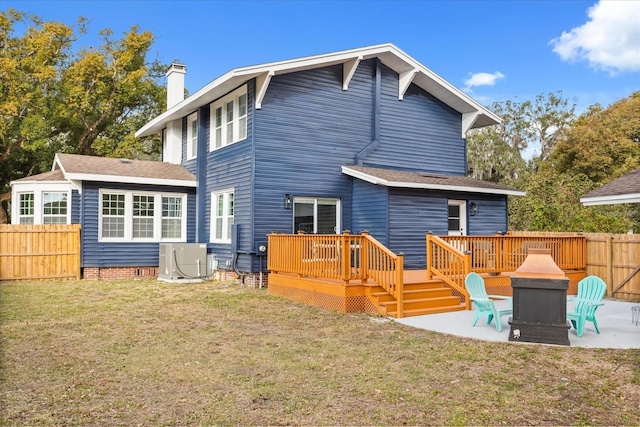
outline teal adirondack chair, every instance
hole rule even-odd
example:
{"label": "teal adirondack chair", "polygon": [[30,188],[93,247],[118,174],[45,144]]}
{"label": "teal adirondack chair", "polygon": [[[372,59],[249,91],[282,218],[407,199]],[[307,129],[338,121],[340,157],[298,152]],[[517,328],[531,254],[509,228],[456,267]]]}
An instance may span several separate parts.
{"label": "teal adirondack chair", "polygon": [[474,327],[480,317],[486,315],[488,316],[487,325],[495,318],[495,324],[497,331],[502,331],[501,316],[512,314],[512,307],[498,310],[495,305],[493,300],[497,299],[508,300],[512,301],[512,298],[507,296],[493,295],[487,295],[483,278],[476,273],[471,272],[465,277],[465,285],[471,300],[477,309],[473,324]]}
{"label": "teal adirondack chair", "polygon": [[578,337],[583,335],[585,323],[589,321],[593,323],[597,333],[600,333],[597,322],[595,317],[595,313],[598,307],[604,305],[603,298],[606,291],[606,285],[603,280],[596,276],[588,276],[579,282],[578,287],[578,292],[575,298],[569,298],[569,301],[574,300],[575,304],[572,312],[567,313],[568,318],[575,329]]}

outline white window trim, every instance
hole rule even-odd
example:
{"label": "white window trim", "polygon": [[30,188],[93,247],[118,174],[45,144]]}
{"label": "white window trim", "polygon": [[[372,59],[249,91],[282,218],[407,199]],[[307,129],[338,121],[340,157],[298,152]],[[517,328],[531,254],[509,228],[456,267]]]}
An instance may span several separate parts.
{"label": "white window trim", "polygon": [[[181,193],[162,193],[139,191],[133,191],[113,190],[104,188],[99,190],[98,215],[98,242],[129,242],[134,243],[157,242],[186,242],[187,226],[187,194]],[[124,224],[125,232],[124,237],[102,237],[103,219],[102,206],[103,194],[125,194],[125,209]],[[154,196],[154,238],[133,238],[133,195]],[[181,238],[162,238],[162,197],[176,197],[182,199],[182,211]]]}
{"label": "white window trim", "polygon": [[[249,102],[247,92],[247,86],[244,85],[220,99],[210,105],[210,134],[209,151],[213,151],[246,139],[248,135],[248,120]],[[234,101],[233,128],[233,133],[234,137],[231,142],[227,142],[227,128],[226,126],[227,102]],[[241,117],[239,113],[239,98],[244,95],[247,96],[246,112],[244,116],[245,120],[245,136],[240,139],[240,121]],[[217,108],[222,108],[221,139],[220,147],[216,147],[216,138],[215,113]]]}
{"label": "white window trim", "polygon": [[34,206],[33,225],[39,225],[43,224],[43,193],[48,192],[67,193],[67,205],[66,224],[71,224],[72,194],[71,185],[68,183],[47,183],[47,185],[30,183],[28,184],[22,184],[18,185],[14,184],[12,190],[12,222],[19,225],[20,211],[20,194],[30,193],[34,193]]}
{"label": "white window trim", "polygon": [[[198,140],[197,129],[198,124],[197,121],[197,113],[193,113],[187,117],[187,160],[191,160],[197,158],[197,138]],[[193,135],[193,125],[194,121],[196,128],[196,133],[197,134]],[[195,137],[195,145],[193,140]]]}
{"label": "white window trim", "polygon": [[[227,244],[231,243],[231,237],[230,233],[226,237],[225,235],[229,229],[229,220],[231,219],[231,224],[235,223],[235,203],[236,195],[233,188],[212,192],[211,195],[211,204],[210,227],[210,242],[215,243],[222,243]],[[229,195],[233,193],[234,201],[234,216],[225,215],[222,216],[223,222],[222,228],[223,232],[223,238],[216,238],[215,233],[216,219],[220,217],[217,216],[217,199],[219,195],[223,195],[224,199],[223,206],[223,213],[227,213],[229,209]]]}

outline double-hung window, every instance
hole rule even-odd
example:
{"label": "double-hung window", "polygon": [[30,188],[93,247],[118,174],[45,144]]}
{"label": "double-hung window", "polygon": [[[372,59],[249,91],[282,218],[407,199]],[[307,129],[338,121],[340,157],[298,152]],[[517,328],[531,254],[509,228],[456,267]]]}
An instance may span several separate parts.
{"label": "double-hung window", "polygon": [[182,237],[183,209],[182,197],[177,197],[171,196],[169,197],[162,197],[162,238],[166,238],[177,239]]}
{"label": "double-hung window", "polygon": [[102,193],[102,212],[101,219],[102,229],[101,238],[125,238],[125,194],[107,193]]}
{"label": "double-hung window", "polygon": [[43,224],[67,224],[67,192],[43,192]]}
{"label": "double-hung window", "polygon": [[212,130],[210,134],[210,149],[211,151],[242,140],[247,138],[247,124],[248,110],[247,87],[245,85],[215,102],[210,105],[210,121]]}
{"label": "double-hung window", "polygon": [[194,113],[187,117],[187,160],[193,159],[197,157],[198,126],[197,113]]}
{"label": "double-hung window", "polygon": [[133,194],[133,238],[154,238],[154,202],[155,197],[151,195],[141,195]]}
{"label": "double-hung window", "polygon": [[234,193],[232,189],[219,192],[212,193],[211,238],[211,242],[222,243],[231,243],[231,232],[234,221]]}
{"label": "double-hung window", "polygon": [[34,193],[20,193],[19,196],[19,212],[18,210],[19,222],[21,224],[34,224]]}
{"label": "double-hung window", "polygon": [[168,241],[181,242],[186,241],[186,194],[107,190],[100,191],[101,208],[99,222],[99,235],[101,241],[130,241],[137,242]]}

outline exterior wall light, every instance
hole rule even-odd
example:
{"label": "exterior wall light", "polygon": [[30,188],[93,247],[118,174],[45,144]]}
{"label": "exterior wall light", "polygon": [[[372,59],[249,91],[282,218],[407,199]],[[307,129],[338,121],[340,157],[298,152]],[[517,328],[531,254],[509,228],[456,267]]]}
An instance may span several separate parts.
{"label": "exterior wall light", "polygon": [[477,216],[478,214],[478,206],[475,202],[471,202],[470,205],[469,211],[471,216]]}
{"label": "exterior wall light", "polygon": [[287,193],[284,197],[284,209],[291,209],[292,207],[293,200],[291,195]]}

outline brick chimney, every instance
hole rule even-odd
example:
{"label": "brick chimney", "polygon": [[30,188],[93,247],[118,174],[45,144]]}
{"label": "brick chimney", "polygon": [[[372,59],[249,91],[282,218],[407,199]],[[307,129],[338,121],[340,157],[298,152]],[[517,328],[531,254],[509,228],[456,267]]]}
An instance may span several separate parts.
{"label": "brick chimney", "polygon": [[184,100],[184,77],[186,73],[186,66],[177,62],[173,62],[166,73],[167,79],[167,110],[168,110],[183,100]]}

